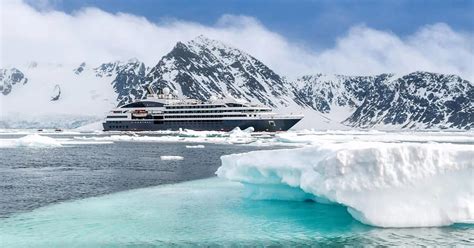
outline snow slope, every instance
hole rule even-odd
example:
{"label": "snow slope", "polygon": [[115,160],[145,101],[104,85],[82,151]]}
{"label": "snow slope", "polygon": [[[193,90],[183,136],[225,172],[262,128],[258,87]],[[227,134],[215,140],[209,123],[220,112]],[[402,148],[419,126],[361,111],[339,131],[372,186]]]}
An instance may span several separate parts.
{"label": "snow slope", "polygon": [[50,64],[31,63],[25,66],[9,70],[21,72],[24,78],[5,94],[5,87],[9,82],[3,80],[4,94],[0,100],[1,105],[0,128],[54,128],[58,127],[65,128],[74,128],[103,119],[108,111],[120,103],[135,100],[135,90],[142,87],[142,80],[146,72],[144,64],[136,60],[131,60],[126,62],[117,62],[105,63],[98,66],[83,63],[76,65]]}

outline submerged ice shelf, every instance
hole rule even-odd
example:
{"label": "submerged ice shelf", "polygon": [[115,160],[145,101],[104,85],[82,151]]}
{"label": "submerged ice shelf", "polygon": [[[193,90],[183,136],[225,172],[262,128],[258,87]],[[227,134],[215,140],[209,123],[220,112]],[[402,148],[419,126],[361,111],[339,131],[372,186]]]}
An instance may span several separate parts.
{"label": "submerged ice shelf", "polygon": [[343,245],[357,244],[374,246],[392,244],[405,245],[467,245],[474,234],[474,228],[459,226],[431,229],[391,229],[373,228],[355,221],[342,206],[295,201],[257,201],[241,197],[245,188],[241,184],[217,178],[211,178],[183,183],[133,190],[52,205],[0,220],[0,239],[4,247],[52,247],[141,246],[192,246],[198,244],[204,246],[222,245],[275,246],[315,245],[327,246],[336,244]]}
{"label": "submerged ice shelf", "polygon": [[[342,208],[330,208],[309,203],[289,202],[274,203],[246,200],[241,197],[243,185],[215,178],[170,185],[134,190],[53,205],[4,219],[0,219],[0,239],[3,245],[8,247],[33,245],[37,247],[77,246],[152,245],[189,245],[195,243],[212,245],[230,243],[250,244],[261,242],[267,244],[279,244],[315,240],[337,236],[351,230],[366,231],[367,228],[354,221]],[[330,216],[338,216],[338,221],[329,221]],[[308,217],[310,213],[320,213],[321,216]],[[324,223],[331,223],[332,227],[326,228]]]}
{"label": "submerged ice shelf", "polygon": [[309,199],[325,203],[337,203],[347,207],[349,213],[356,219],[367,224],[383,227],[414,227],[443,226],[458,223],[472,223],[474,219],[474,152],[471,144],[404,143],[354,142],[316,144],[303,148],[268,151],[259,151],[222,156],[222,165],[216,173],[219,177],[244,183],[249,197],[260,199],[302,200]]}

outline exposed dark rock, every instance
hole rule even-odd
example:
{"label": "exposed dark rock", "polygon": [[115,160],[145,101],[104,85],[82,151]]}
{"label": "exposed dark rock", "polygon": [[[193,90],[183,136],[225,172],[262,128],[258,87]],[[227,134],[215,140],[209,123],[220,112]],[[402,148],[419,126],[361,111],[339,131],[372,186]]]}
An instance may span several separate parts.
{"label": "exposed dark rock", "polygon": [[53,89],[53,92],[51,96],[51,101],[56,101],[60,99],[61,93],[61,89],[59,85],[57,84],[56,84]]}
{"label": "exposed dark rock", "polygon": [[12,90],[15,85],[24,84],[22,85],[27,84],[28,80],[23,73],[19,70],[15,68],[10,68],[12,69],[0,69],[0,91],[1,91],[3,95],[8,95]]}

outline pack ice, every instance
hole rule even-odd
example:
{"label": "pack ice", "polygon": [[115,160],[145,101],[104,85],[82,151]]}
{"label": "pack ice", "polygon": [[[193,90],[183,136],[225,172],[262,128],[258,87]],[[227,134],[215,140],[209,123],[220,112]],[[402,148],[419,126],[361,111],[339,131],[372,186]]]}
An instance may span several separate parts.
{"label": "pack ice", "polygon": [[222,156],[222,166],[215,173],[220,177],[244,183],[248,197],[260,199],[299,200],[311,199],[321,203],[333,203],[345,205],[349,213],[356,219],[366,224],[383,227],[421,227],[450,225],[454,223],[474,223],[474,152],[470,144],[410,143],[354,142],[317,144],[303,148],[252,152]]}

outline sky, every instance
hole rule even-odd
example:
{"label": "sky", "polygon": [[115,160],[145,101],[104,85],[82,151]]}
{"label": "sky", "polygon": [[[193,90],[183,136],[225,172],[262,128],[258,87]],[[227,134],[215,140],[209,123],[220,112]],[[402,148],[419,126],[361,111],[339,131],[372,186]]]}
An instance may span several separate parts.
{"label": "sky", "polygon": [[83,61],[98,63],[119,59],[137,58],[152,66],[164,55],[169,52],[177,41],[187,41],[201,34],[241,49],[261,60],[277,72],[289,77],[322,72],[355,75],[369,75],[387,72],[404,73],[419,70],[458,74],[469,79],[474,79],[473,65],[474,51],[474,1],[418,1],[414,0],[356,1],[337,0],[333,1],[293,1],[285,0],[265,1],[261,0],[243,1],[227,0],[223,1],[143,0],[138,1],[124,0],[45,0],[33,1],[7,0],[1,2],[1,66],[6,67],[31,61],[62,63],[79,63]]}

